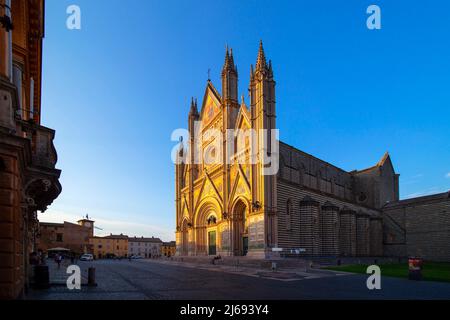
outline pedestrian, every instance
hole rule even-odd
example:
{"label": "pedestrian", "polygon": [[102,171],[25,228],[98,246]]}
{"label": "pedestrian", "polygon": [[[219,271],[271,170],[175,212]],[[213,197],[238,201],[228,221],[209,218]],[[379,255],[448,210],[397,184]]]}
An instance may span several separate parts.
{"label": "pedestrian", "polygon": [[61,254],[57,254],[56,259],[56,261],[58,265],[58,269],[60,269],[61,264],[62,260],[62,256]]}

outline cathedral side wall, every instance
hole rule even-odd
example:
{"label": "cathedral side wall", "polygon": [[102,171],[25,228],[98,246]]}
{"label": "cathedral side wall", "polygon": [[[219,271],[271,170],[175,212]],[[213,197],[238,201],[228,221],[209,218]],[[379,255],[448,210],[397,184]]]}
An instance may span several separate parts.
{"label": "cathedral side wall", "polygon": [[[361,255],[375,255],[381,253],[382,241],[382,231],[375,222],[370,223],[370,221],[377,221],[380,217],[380,212],[369,208],[363,207],[359,205],[302,187],[278,177],[277,188],[278,210],[278,247],[285,249],[294,249],[303,248],[307,249],[306,254],[319,255],[331,255],[338,252],[337,244],[339,239],[335,241],[330,241],[333,237],[328,234],[334,224],[339,229],[340,220],[339,218],[341,210],[351,211],[353,214],[360,213],[367,215],[364,221],[364,227],[360,228],[360,232],[359,237],[360,241]],[[357,230],[355,224],[354,228],[349,228],[348,240],[349,252],[345,252],[346,255],[356,255],[356,248]],[[329,204],[332,204],[336,213],[335,215],[329,215],[331,210],[324,207]],[[305,203],[305,198],[309,198],[318,204]],[[335,219],[330,222],[330,217]],[[290,202],[291,210],[288,209]],[[338,229],[336,232],[339,235]]]}

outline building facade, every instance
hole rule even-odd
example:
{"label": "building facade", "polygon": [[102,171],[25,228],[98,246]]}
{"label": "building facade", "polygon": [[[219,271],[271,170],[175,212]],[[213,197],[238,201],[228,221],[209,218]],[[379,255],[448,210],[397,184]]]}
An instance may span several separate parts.
{"label": "building facade", "polygon": [[90,238],[89,242],[92,246],[93,254],[96,259],[110,258],[113,257],[128,257],[128,249],[129,245],[128,240],[128,236],[122,234],[116,235],[111,234],[105,237],[101,237],[95,236]]}
{"label": "building facade", "polygon": [[37,211],[44,212],[62,190],[59,182],[60,170],[56,169],[57,155],[53,142],[55,131],[41,125],[41,96],[42,40],[44,36],[44,0],[0,0],[0,16],[2,20],[0,27],[0,299],[13,299],[22,296],[28,286],[29,262],[29,254],[36,250],[36,237],[38,233]]}
{"label": "building facade", "polygon": [[[255,67],[251,66],[249,92],[251,105],[246,105],[244,98],[238,103],[238,74],[232,51],[227,49],[222,74],[222,94],[208,80],[200,111],[198,111],[197,101],[193,99],[188,117],[189,137],[183,140],[178,150],[176,168],[176,239],[178,255],[209,255],[267,257],[300,253],[307,255],[336,256],[379,256],[383,255],[382,207],[387,201],[398,201],[398,176],[394,171],[389,155],[385,154],[378,164],[366,170],[347,172],[282,142],[276,147],[271,143],[276,137],[276,102],[274,74],[271,61],[267,62],[261,42]],[[268,164],[260,160],[265,154],[274,156],[271,165],[275,163],[279,170],[271,174],[264,174]],[[225,143],[234,139],[234,145],[230,148]],[[257,135],[244,134],[252,129]],[[205,161],[212,157],[219,161]],[[235,135],[228,135],[233,128]]]}
{"label": "building facade", "polygon": [[139,256],[143,258],[155,258],[161,256],[161,249],[163,242],[158,238],[150,237],[152,238],[148,238],[140,237],[142,238],[134,237],[130,237],[128,240],[128,256]]}
{"label": "building facade", "polygon": [[172,257],[176,255],[176,248],[177,248],[175,240],[170,242],[165,242],[162,244],[161,251],[161,255],[165,257]]}
{"label": "building facade", "polygon": [[67,222],[61,223],[57,223],[39,222],[39,236],[37,242],[37,247],[39,251],[46,252],[50,249],[55,248],[64,248],[69,249],[73,254],[80,255],[86,253],[91,253],[93,250],[92,246],[88,240],[94,235],[94,221],[86,219],[82,219],[76,224]]}

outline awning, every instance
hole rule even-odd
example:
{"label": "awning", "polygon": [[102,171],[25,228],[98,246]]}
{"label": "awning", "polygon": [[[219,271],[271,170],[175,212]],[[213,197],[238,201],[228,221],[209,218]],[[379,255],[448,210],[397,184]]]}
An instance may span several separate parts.
{"label": "awning", "polygon": [[70,251],[72,250],[65,248],[60,247],[56,248],[49,249],[46,251]]}

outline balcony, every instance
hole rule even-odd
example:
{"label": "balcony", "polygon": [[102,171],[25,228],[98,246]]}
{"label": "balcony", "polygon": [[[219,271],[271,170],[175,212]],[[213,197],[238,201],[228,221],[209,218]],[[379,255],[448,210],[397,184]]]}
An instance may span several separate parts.
{"label": "balcony", "polygon": [[47,208],[58,196],[61,192],[62,188],[59,182],[61,171],[55,168],[57,161],[57,153],[53,143],[55,131],[31,121],[17,120],[17,135],[29,141],[27,152],[29,166],[27,167],[25,189],[26,200],[30,205],[35,206],[37,210],[44,212]]}

